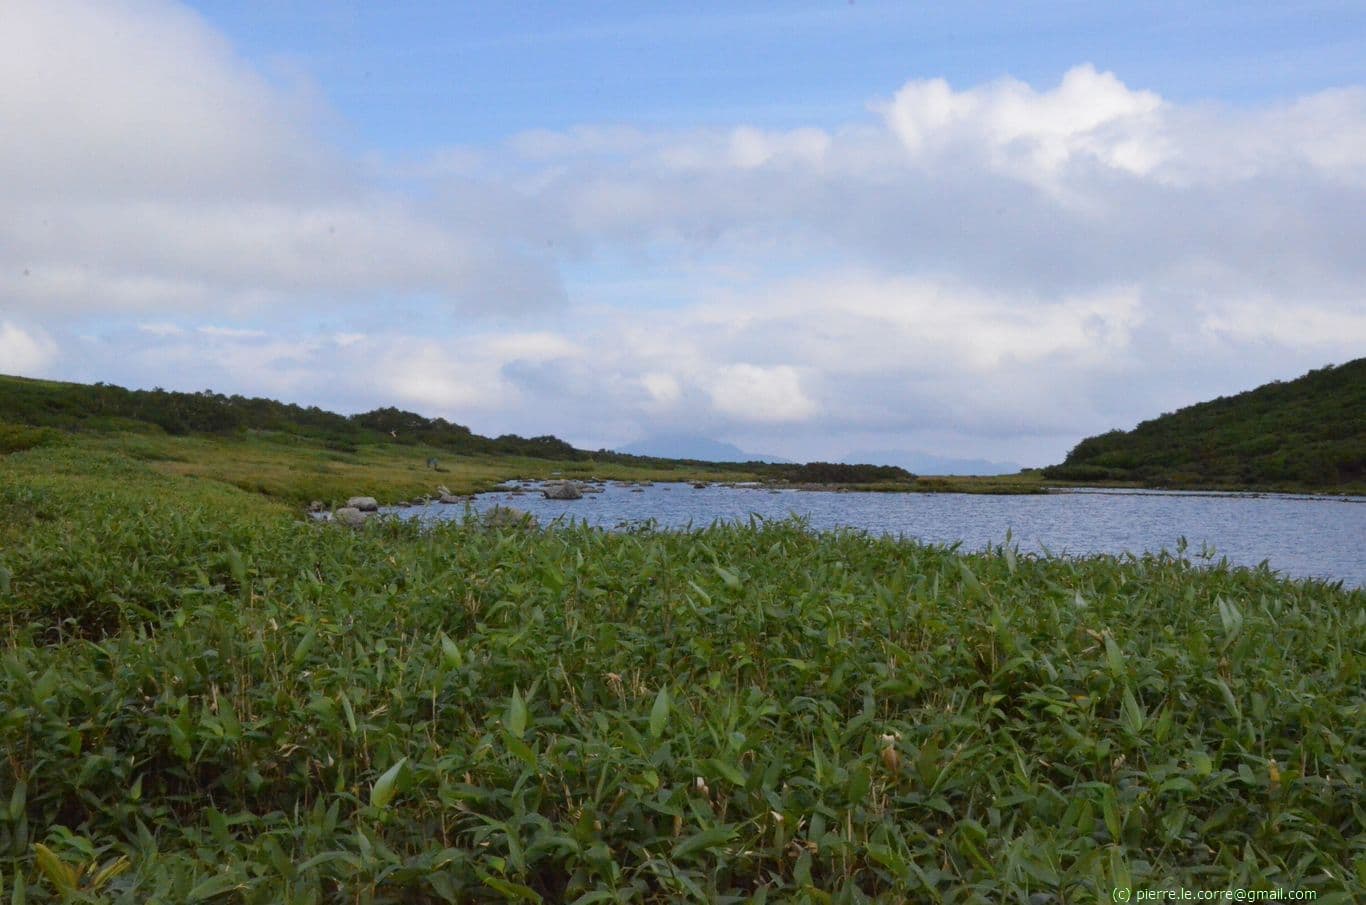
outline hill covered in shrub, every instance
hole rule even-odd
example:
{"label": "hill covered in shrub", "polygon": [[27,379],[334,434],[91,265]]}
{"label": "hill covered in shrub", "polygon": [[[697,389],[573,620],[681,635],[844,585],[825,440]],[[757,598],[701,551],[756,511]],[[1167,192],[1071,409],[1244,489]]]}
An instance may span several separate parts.
{"label": "hill covered in shrub", "polygon": [[1061,464],[1044,470],[1046,478],[1073,481],[1137,482],[1149,485],[1200,487],[1267,487],[1366,491],[1366,357],[1336,366],[1315,370],[1289,382],[1276,381],[1243,393],[1200,403],[1141,423],[1129,431],[1115,430],[1080,441]]}
{"label": "hill covered in shrub", "polygon": [[68,433],[147,433],[228,437],[253,433],[288,435],[349,454],[365,444],[393,444],[431,448],[455,455],[488,456],[517,456],[558,461],[613,463],[624,465],[721,468],[781,481],[840,484],[910,482],[916,477],[899,467],[821,463],[806,464],[754,462],[718,463],[687,459],[668,459],[602,450],[584,450],[552,435],[524,437],[512,433],[487,438],[458,423],[390,407],[349,415],[267,399],[205,391],[132,390],[102,382],[91,385],[0,376],[0,454],[34,446],[59,444]]}

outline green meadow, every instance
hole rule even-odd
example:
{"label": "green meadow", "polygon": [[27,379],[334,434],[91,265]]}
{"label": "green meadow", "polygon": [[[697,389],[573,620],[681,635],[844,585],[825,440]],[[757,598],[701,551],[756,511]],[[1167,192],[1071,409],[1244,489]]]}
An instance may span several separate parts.
{"label": "green meadow", "polygon": [[[1366,885],[1365,593],[1167,556],[1073,560],[1027,556],[1008,545],[975,552],[765,522],[680,533],[451,524],[429,529],[382,519],[356,531],[304,521],[298,502],[368,490],[391,498],[430,490],[436,479],[468,491],[508,476],[507,461],[433,475],[420,456],[367,464],[366,454],[279,450],[261,439],[230,450],[203,440],[130,437],[36,443],[0,458],[0,902],[187,902],[1099,902],[1121,890],[1312,889],[1320,902],[1352,902]],[[515,469],[530,475],[580,466],[527,461]]]}

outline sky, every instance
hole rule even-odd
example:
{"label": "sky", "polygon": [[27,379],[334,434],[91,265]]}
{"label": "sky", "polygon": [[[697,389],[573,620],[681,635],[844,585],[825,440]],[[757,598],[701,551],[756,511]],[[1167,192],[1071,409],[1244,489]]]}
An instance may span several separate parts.
{"label": "sky", "polygon": [[919,4],[870,2],[494,4],[123,0],[0,0],[0,374],[266,396],[350,413],[388,404],[455,420],[483,433],[556,434],[583,448],[613,448],[653,434],[689,432],[794,460],[843,459],[856,450],[911,450],[1039,465],[1059,461],[1080,438],[1366,353],[1366,7],[1359,3]]}

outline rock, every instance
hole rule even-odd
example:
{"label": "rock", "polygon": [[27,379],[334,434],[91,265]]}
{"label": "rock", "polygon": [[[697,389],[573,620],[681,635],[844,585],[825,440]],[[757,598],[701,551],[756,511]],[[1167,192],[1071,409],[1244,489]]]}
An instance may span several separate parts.
{"label": "rock", "polygon": [[332,514],[332,520],[336,523],[350,527],[358,527],[364,524],[369,516],[368,512],[355,507],[348,506],[336,509]]}
{"label": "rock", "polygon": [[346,508],[354,508],[362,512],[374,512],[378,510],[378,504],[375,498],[371,497],[353,497],[347,500]]}
{"label": "rock", "polygon": [[534,528],[538,526],[536,518],[529,513],[512,507],[494,506],[482,515],[481,520],[486,527],[495,528],[513,527],[528,528]]}
{"label": "rock", "polygon": [[576,483],[567,481],[547,484],[543,486],[542,491],[546,499],[561,500],[574,500],[581,499],[583,494]]}

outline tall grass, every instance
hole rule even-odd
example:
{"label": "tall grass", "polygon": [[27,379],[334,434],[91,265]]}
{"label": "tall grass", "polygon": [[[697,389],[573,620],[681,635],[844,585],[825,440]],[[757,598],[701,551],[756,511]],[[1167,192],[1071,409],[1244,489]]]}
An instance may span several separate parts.
{"label": "tall grass", "polygon": [[973,554],[848,533],[815,535],[790,522],[675,533],[374,524],[356,532],[298,522],[259,498],[218,484],[156,474],[143,464],[58,450],[32,450],[0,466],[0,901],[252,902],[761,901],[1093,902],[1117,887],[1302,887],[1343,902],[1366,883],[1363,686],[1366,594],[1323,583],[1282,581],[1266,571],[1198,568],[1168,556],[1077,561],[1033,557],[1005,547]]}

